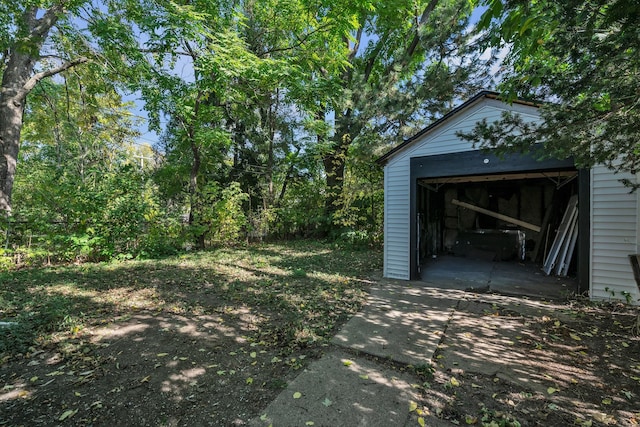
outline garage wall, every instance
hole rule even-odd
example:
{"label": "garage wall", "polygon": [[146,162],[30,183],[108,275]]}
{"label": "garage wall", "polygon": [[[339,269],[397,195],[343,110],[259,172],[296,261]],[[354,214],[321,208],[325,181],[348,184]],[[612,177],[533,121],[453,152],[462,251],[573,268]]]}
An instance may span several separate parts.
{"label": "garage wall", "polygon": [[509,105],[505,103],[491,98],[482,97],[435,126],[421,137],[397,152],[388,160],[384,168],[384,271],[384,277],[409,280],[410,276],[410,224],[414,219],[410,217],[410,201],[415,195],[410,194],[410,158],[415,157],[470,151],[474,150],[472,143],[457,138],[456,131],[471,131],[476,123],[484,119],[490,122],[499,120],[504,111],[514,111],[520,113],[525,121],[538,120],[537,108],[528,105],[516,104]]}
{"label": "garage wall", "polygon": [[410,228],[409,219],[410,206],[409,183],[409,158],[403,158],[388,164],[384,167],[384,268],[383,272],[384,277],[409,280],[410,271],[409,246],[409,232]]}
{"label": "garage wall", "polygon": [[619,180],[625,178],[636,181],[631,174],[616,174],[604,167],[599,166],[592,169],[591,174],[592,183],[591,190],[591,262],[590,295],[592,299],[618,299],[625,300],[625,293],[629,293],[632,302],[638,304],[640,293],[636,284],[628,257],[629,254],[639,253],[640,249],[639,244],[638,193],[630,193],[630,189],[621,184]]}

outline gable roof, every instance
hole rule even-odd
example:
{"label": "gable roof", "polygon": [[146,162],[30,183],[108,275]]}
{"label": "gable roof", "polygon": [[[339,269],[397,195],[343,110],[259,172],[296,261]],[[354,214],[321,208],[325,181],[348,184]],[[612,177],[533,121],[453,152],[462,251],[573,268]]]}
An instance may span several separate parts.
{"label": "gable roof", "polygon": [[[423,136],[425,134],[473,104],[481,98],[500,99],[500,93],[498,92],[487,90],[483,90],[472,97],[463,103],[451,110],[443,116],[401,143],[386,153],[376,160],[377,164],[384,165],[389,158]],[[514,103],[532,106],[538,106],[539,104],[520,99],[516,99],[510,102]]]}

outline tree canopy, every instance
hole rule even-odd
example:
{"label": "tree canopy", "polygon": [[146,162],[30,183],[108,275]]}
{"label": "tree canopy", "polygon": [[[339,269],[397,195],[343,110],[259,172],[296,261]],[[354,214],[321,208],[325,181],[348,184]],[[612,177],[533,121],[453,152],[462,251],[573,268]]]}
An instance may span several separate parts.
{"label": "tree canopy", "polygon": [[[499,87],[507,100],[517,97],[540,102],[543,120],[539,125],[525,124],[516,117],[506,117],[502,123],[480,126],[470,138],[483,141],[486,146],[523,150],[540,141],[544,146],[543,155],[563,158],[573,156],[578,166],[587,168],[597,164],[603,164],[617,170],[635,174],[640,168],[640,56],[639,48],[640,6],[636,1],[622,0],[583,0],[522,2],[507,0],[484,0],[480,2],[487,8],[478,25],[486,31],[484,42],[487,47],[510,48],[503,64],[504,78]],[[507,136],[514,128],[520,132],[518,136]]]}
{"label": "tree canopy", "polygon": [[[0,4],[0,210],[5,218],[6,247],[18,248],[37,234],[46,248],[65,259],[140,256],[249,239],[303,235],[328,235],[351,242],[380,242],[382,229],[382,172],[372,159],[482,88],[493,88],[492,60],[506,50],[498,87],[507,101],[516,97],[540,101],[544,122],[534,125],[521,122],[517,116],[506,117],[499,126],[484,124],[466,137],[500,149],[523,149],[542,141],[547,156],[574,157],[580,167],[599,163],[634,173],[638,165],[638,24],[640,7],[628,0],[522,2],[514,0],[379,0],[166,1],[162,0],[86,1],[29,0]],[[136,121],[122,95],[135,95],[151,119],[145,124],[163,135],[154,146],[139,143]],[[474,22],[478,6],[484,10],[478,22]],[[506,135],[516,128],[518,137]]]}

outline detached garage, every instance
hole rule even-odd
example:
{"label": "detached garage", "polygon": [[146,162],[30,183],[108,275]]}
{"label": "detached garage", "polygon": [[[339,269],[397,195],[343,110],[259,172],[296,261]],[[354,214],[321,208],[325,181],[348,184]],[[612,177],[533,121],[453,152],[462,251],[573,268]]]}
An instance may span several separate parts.
{"label": "detached garage", "polygon": [[505,111],[517,113],[526,121],[540,121],[537,107],[530,103],[517,101],[511,104],[500,101],[497,93],[485,91],[478,94],[377,160],[384,166],[384,277],[418,281],[436,259],[454,259],[453,266],[472,260],[533,266],[537,275],[572,277],[576,293],[588,293],[592,299],[621,299],[638,303],[640,293],[634,277],[630,255],[640,252],[639,196],[622,185],[620,178],[635,179],[598,166],[589,170],[577,170],[571,159],[553,159],[539,160],[535,153],[515,154],[499,157],[485,150],[474,149],[473,145],[457,136],[456,132],[469,132],[479,120],[498,121]]}

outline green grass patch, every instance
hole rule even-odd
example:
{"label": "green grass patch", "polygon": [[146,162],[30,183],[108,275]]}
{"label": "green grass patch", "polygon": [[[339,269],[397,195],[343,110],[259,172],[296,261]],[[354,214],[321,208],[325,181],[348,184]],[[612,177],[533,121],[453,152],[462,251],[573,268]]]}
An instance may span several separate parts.
{"label": "green grass patch", "polygon": [[250,314],[256,319],[255,338],[286,349],[303,347],[330,338],[337,327],[360,308],[366,297],[368,282],[362,279],[382,266],[380,252],[343,249],[317,242],[302,241],[277,244],[252,245],[245,248],[230,248],[183,254],[164,259],[30,269],[0,273],[0,321],[16,322],[15,326],[0,329],[0,351],[4,356],[27,352],[32,347],[54,345],[65,337],[81,334],[84,328],[109,322],[118,317],[143,311],[173,313],[189,316],[214,313],[225,316],[232,322],[238,320],[241,313]]}

